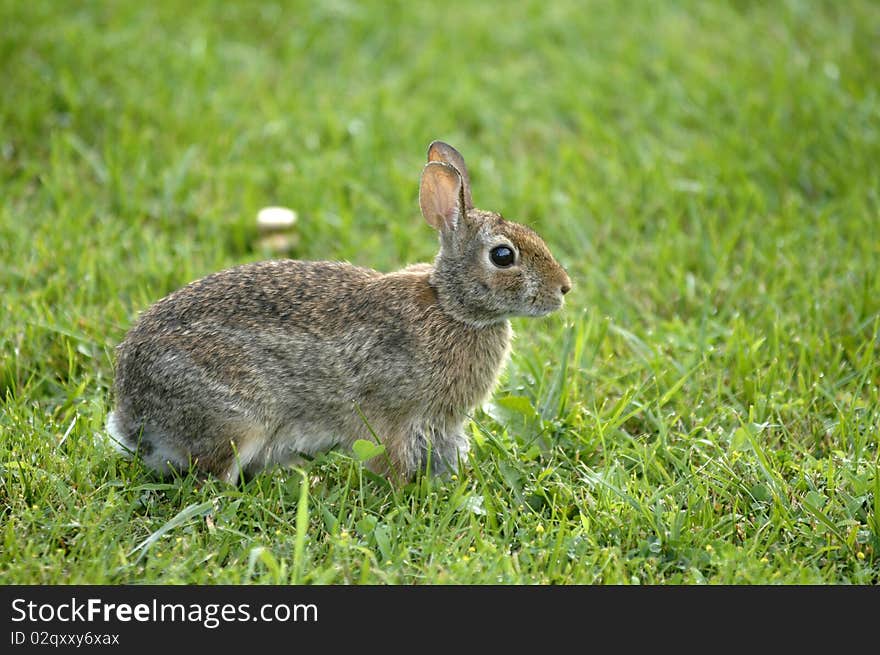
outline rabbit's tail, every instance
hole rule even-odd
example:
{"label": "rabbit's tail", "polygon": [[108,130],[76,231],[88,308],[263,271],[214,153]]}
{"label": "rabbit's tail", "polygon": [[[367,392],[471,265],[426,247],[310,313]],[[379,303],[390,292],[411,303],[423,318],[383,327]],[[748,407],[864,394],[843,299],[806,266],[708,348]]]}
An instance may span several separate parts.
{"label": "rabbit's tail", "polygon": [[121,409],[117,409],[109,413],[107,418],[106,427],[113,445],[119,453],[128,458],[136,456],[140,457],[148,467],[166,475],[176,470],[186,469],[188,464],[188,458],[174,449],[168,447],[165,439],[148,425],[130,420]]}

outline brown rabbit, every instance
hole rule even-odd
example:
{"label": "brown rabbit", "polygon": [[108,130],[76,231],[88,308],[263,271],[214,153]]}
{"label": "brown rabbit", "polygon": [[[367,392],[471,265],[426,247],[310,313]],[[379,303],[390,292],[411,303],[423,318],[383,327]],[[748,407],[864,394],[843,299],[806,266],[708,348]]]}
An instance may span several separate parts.
{"label": "brown rabbit", "polygon": [[239,266],[204,277],[167,296],[146,310],[119,345],[115,384],[116,408],[108,417],[108,432],[126,452],[137,452],[150,467],[164,473],[194,465],[228,481],[337,446],[348,448],[357,440],[378,436],[386,451],[368,462],[369,467],[400,481],[429,466],[435,474],[456,469],[469,447],[463,428],[468,414],[490,394],[509,352],[512,316],[542,316],[560,308],[572,282],[538,235],[529,228],[503,219],[499,214],[474,208],[467,168],[459,152],[443,142],[433,142],[421,178],[419,201],[424,220],[439,232],[440,249],[433,264],[418,264],[387,274],[341,262],[267,261]]}

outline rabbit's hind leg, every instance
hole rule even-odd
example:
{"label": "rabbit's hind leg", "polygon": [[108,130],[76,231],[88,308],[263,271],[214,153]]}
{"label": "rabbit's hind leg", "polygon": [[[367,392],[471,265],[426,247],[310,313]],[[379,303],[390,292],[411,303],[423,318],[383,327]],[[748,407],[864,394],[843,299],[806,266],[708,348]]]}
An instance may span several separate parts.
{"label": "rabbit's hind leg", "polygon": [[461,426],[457,426],[448,433],[432,426],[427,428],[428,437],[423,440],[424,446],[421,464],[421,468],[429,470],[432,475],[440,477],[458,472],[461,464],[466,461],[469,448],[469,443],[467,438],[464,434]]}
{"label": "rabbit's hind leg", "polygon": [[238,427],[236,437],[230,440],[231,457],[227,456],[226,462],[215,467],[220,478],[231,484],[237,484],[242,477],[249,478],[267,466],[266,456],[267,432],[262,427],[252,424],[246,424]]}
{"label": "rabbit's hind leg", "polygon": [[182,439],[180,434],[171,435],[152,421],[132,421],[120,407],[108,415],[107,430],[116,449],[126,457],[138,456],[146,466],[164,476],[177,472],[186,472],[192,466],[233,484],[238,483],[242,473],[251,474],[261,469],[263,465],[260,455],[264,448],[266,431],[259,425],[241,415],[221,418],[215,415],[204,415]]}

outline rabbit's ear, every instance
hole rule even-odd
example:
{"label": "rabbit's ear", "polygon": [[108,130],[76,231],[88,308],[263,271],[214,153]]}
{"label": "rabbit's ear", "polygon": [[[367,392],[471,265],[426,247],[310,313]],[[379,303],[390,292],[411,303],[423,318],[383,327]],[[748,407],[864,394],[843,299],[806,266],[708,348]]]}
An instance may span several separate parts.
{"label": "rabbit's ear", "polygon": [[441,162],[429,162],[425,167],[421,176],[419,195],[419,202],[422,214],[429,224],[442,232],[451,231],[456,229],[464,212],[464,203],[462,179],[460,174],[452,165]]}
{"label": "rabbit's ear", "polygon": [[444,162],[451,165],[456,168],[460,175],[462,180],[464,200],[466,209],[474,209],[468,170],[463,157],[453,146],[441,141],[434,141],[429,145],[427,158],[429,162]]}

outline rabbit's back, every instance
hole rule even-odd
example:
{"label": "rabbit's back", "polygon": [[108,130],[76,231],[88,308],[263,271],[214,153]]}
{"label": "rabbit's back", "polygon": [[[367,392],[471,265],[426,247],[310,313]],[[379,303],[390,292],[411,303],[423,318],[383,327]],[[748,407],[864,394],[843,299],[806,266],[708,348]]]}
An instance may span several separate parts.
{"label": "rabbit's back", "polygon": [[382,276],[379,272],[341,262],[282,260],[268,260],[239,266],[206,276],[186,286],[157,302],[144,313],[126,338],[135,338],[140,334],[152,336],[158,333],[182,333],[189,329],[221,324],[226,327],[253,330],[287,329],[291,326],[299,326],[314,331],[334,332],[338,324],[326,312],[327,305],[352,307],[348,303],[361,297],[367,281]]}

